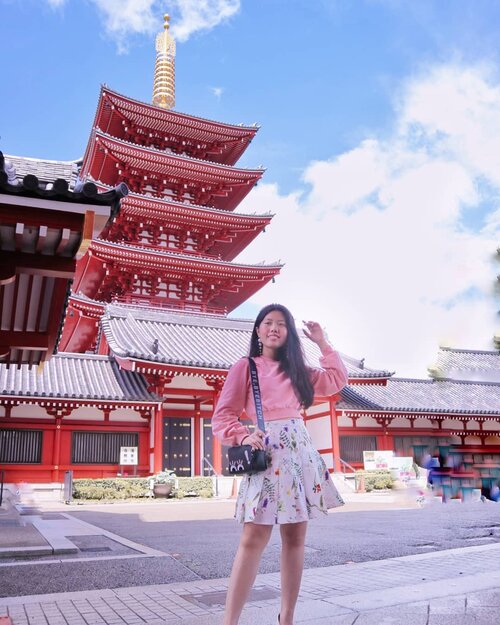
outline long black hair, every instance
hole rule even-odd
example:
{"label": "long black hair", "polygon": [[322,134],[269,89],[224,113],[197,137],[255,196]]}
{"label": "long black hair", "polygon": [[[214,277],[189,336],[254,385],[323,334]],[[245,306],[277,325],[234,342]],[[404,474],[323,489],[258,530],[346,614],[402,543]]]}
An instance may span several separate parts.
{"label": "long black hair", "polygon": [[263,320],[270,312],[277,311],[281,312],[284,316],[287,328],[287,338],[285,344],[278,351],[278,357],[280,364],[281,370],[287,374],[291,381],[295,391],[303,406],[307,408],[312,405],[314,397],[314,391],[306,364],[302,346],[292,315],[288,309],[284,306],[279,304],[269,304],[260,311],[255,321],[251,337],[249,356],[255,357],[260,355],[260,351],[258,339],[257,330]]}

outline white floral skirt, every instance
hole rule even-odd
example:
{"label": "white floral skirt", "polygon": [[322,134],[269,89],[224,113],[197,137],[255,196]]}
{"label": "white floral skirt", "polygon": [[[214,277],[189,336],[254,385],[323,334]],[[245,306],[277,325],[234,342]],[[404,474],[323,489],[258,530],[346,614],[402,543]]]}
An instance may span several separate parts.
{"label": "white floral skirt", "polygon": [[240,486],[236,507],[235,517],[240,523],[250,522],[267,525],[294,523],[307,521],[321,514],[326,514],[328,509],[344,505],[343,501],[332,481],[323,459],[313,445],[309,434],[302,419],[278,420],[267,422],[265,442],[268,459],[268,468],[262,472],[244,476]]}

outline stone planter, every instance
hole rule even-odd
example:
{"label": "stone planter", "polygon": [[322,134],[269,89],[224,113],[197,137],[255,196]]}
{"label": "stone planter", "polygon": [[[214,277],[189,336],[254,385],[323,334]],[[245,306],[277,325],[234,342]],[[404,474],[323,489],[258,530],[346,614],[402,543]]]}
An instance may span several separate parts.
{"label": "stone planter", "polygon": [[166,498],[170,496],[172,492],[173,488],[173,484],[166,483],[168,484],[153,484],[153,493],[155,498],[162,498],[160,497]]}

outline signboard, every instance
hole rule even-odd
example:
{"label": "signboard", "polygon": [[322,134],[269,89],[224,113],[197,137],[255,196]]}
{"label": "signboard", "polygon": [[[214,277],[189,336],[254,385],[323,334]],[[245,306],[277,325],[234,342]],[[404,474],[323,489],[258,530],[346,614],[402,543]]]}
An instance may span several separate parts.
{"label": "signboard", "polygon": [[371,450],[369,451],[363,451],[364,470],[390,469],[392,467],[392,463],[394,456],[394,451],[383,451]]}
{"label": "signboard", "polygon": [[413,457],[394,457],[393,460],[392,466],[391,468],[397,472],[397,477],[402,481],[407,481],[410,479],[415,477],[415,472],[413,466],[414,461]]}
{"label": "signboard", "polygon": [[119,465],[131,465],[138,466],[138,447],[120,447],[120,460]]}

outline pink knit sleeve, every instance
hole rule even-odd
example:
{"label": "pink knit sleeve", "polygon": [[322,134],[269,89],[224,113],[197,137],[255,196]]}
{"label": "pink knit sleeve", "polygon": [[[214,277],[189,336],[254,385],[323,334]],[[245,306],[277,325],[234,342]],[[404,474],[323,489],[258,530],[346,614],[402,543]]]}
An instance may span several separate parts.
{"label": "pink knit sleeve", "polygon": [[338,353],[329,345],[323,352],[320,361],[321,369],[315,368],[310,369],[311,382],[313,384],[315,395],[322,396],[332,395],[339,392],[348,382],[348,375],[347,370]]}
{"label": "pink knit sleeve", "polygon": [[214,435],[221,440],[224,445],[239,445],[244,437],[250,433],[248,428],[241,423],[239,419],[245,407],[249,385],[249,367],[247,358],[242,358],[233,365],[229,371],[212,418],[212,430]]}

